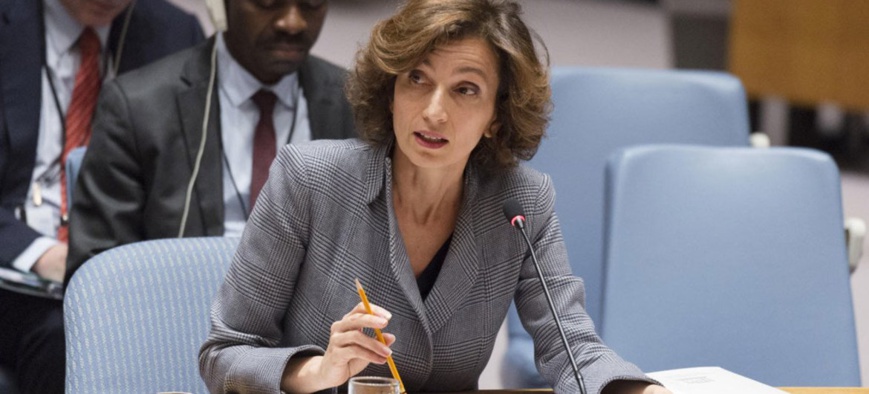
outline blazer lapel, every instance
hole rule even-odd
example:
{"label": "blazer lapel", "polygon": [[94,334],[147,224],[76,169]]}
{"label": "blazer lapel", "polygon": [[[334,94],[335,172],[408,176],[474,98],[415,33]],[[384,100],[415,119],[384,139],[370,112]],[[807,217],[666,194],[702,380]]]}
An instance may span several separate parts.
{"label": "blazer lapel", "polygon": [[0,82],[3,113],[5,125],[0,124],[0,130],[6,129],[8,135],[0,138],[8,138],[8,151],[7,163],[17,166],[23,166],[7,172],[6,185],[23,185],[21,199],[25,197],[35,161],[37,144],[41,103],[42,79],[43,40],[39,27],[43,25],[42,16],[38,7],[41,1],[13,1],[0,12]]}
{"label": "blazer lapel", "polygon": [[424,304],[432,332],[436,332],[443,326],[466,299],[467,295],[475,284],[480,266],[484,260],[482,251],[477,242],[475,224],[480,222],[476,216],[476,204],[475,197],[477,189],[476,175],[473,166],[470,162],[465,175],[465,183],[461,208],[456,223],[450,247],[443,266],[433,287]]}
{"label": "blazer lapel", "polygon": [[312,140],[323,139],[334,139],[343,138],[341,134],[342,127],[339,122],[340,118],[335,113],[336,104],[335,97],[343,97],[343,87],[340,81],[334,81],[324,72],[318,68],[317,63],[309,56],[300,69],[299,78],[308,107],[308,114],[311,130]]}
{"label": "blazer lapel", "polygon": [[395,216],[391,190],[391,164],[388,158],[384,162],[384,172],[383,190],[387,208],[389,241],[389,262],[391,273],[401,289],[406,299],[416,313],[426,332],[427,336],[431,339],[432,333],[431,325],[427,316],[411,266],[400,230]]}
{"label": "blazer lapel", "polygon": [[448,254],[433,288],[423,303],[411,267],[395,215],[391,195],[391,165],[386,148],[381,169],[371,168],[375,171],[382,171],[382,189],[379,182],[371,182],[367,195],[371,199],[375,188],[383,191],[387,206],[389,231],[389,258],[391,273],[423,325],[429,338],[448,321],[454,311],[459,307],[475,284],[480,266],[484,261],[482,249],[477,243],[475,224],[480,222],[476,216],[477,173],[471,163],[465,174],[465,188],[463,194],[462,207],[459,214]]}
{"label": "blazer lapel", "polygon": [[[212,236],[222,235],[224,218],[222,168],[221,163],[220,115],[218,87],[214,86],[212,94],[205,147],[194,189],[195,190],[189,218],[187,236],[205,235]],[[198,51],[185,65],[182,75],[182,80],[189,84],[189,88],[180,92],[177,96],[178,113],[180,114],[189,167],[192,174],[201,143],[203,122],[209,85],[211,53],[215,41],[213,37],[206,45],[200,45]],[[184,194],[188,183],[184,182]],[[207,212],[216,212],[217,214],[204,214]]]}
{"label": "blazer lapel", "polygon": [[[373,159],[368,162],[366,171],[364,196],[378,226],[377,234],[386,234],[387,259],[376,258],[370,270],[371,278],[362,278],[370,297],[374,294],[378,302],[392,312],[394,316],[401,316],[401,319],[394,319],[393,323],[406,324],[404,320],[413,321],[410,325],[414,327],[421,326],[422,332],[414,328],[412,336],[426,342],[415,341],[411,346],[406,340],[397,343],[395,359],[402,376],[411,380],[424,381],[431,372],[433,356],[432,332],[423,305],[398,227],[391,198],[391,164],[388,156],[392,149],[391,143],[385,146],[375,147],[372,155]],[[385,367],[371,365],[365,370],[374,373],[389,373]],[[410,391],[418,390],[422,385],[405,387]],[[415,369],[406,369],[410,365],[414,365]]]}

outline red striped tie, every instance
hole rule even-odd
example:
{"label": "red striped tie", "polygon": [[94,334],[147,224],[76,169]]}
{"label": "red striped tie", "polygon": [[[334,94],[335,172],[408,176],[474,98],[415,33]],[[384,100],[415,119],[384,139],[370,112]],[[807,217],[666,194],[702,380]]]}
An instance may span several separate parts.
{"label": "red striped tie", "polygon": [[65,122],[66,135],[61,160],[61,214],[63,219],[58,232],[58,239],[65,242],[68,238],[67,214],[68,209],[65,166],[67,156],[72,149],[88,144],[91,133],[91,122],[95,108],[101,84],[99,65],[100,44],[98,36],[92,28],[86,27],[77,42],[81,57],[81,62],[76,76],[71,100],[69,105]]}

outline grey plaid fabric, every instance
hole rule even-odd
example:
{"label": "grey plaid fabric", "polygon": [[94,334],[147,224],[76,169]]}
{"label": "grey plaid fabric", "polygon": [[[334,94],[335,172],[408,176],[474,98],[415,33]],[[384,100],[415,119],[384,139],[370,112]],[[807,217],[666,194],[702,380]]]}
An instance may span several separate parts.
{"label": "grey plaid fabric", "polygon": [[[590,393],[598,393],[603,385],[614,379],[646,379],[638,368],[624,361],[601,343],[583,307],[583,283],[571,274],[557,219],[554,213],[554,191],[549,177],[521,166],[496,176],[487,176],[470,165],[466,171],[463,201],[446,260],[432,291],[422,302],[392,208],[390,147],[374,148],[357,140],[319,141],[281,149],[241,240],[240,247],[211,308],[212,330],[200,353],[200,371],[211,392],[278,393],[281,375],[289,357],[322,354],[329,341],[330,326],[360,302],[353,280],[359,277],[372,303],[388,309],[394,316],[385,331],[396,335],[393,358],[409,392],[473,390],[491,354],[497,334],[514,297],[524,324],[534,338],[537,367],[558,392],[577,392],[570,365],[521,235],[503,217],[502,204],[508,198],[517,198],[524,207],[530,235]],[[387,365],[371,365],[361,375],[390,376]]]}

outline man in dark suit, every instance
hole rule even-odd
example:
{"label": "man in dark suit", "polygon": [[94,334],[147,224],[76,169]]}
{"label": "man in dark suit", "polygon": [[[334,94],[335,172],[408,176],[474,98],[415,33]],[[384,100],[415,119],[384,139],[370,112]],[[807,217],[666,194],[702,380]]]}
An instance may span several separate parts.
{"label": "man in dark suit", "polygon": [[[67,254],[64,201],[61,182],[67,145],[86,144],[90,131],[90,120],[101,84],[116,75],[197,43],[204,38],[195,18],[160,0],[139,1],[134,7],[126,0],[107,3],[90,0],[7,0],[0,3],[0,268],[34,273],[57,282],[63,279]],[[0,368],[8,368],[24,392],[54,393],[63,392],[64,372],[64,345],[61,302],[0,289]]]}
{"label": "man in dark suit", "polygon": [[308,54],[317,38],[329,7],[325,0],[293,0],[266,6],[257,2],[227,0],[228,28],[204,44],[112,81],[105,89],[95,121],[94,135],[84,159],[74,194],[75,205],[71,217],[71,243],[66,280],[90,257],[111,247],[142,240],[173,237],[214,236],[239,236],[268,173],[268,168],[280,145],[316,139],[337,139],[355,136],[352,113],[343,93],[345,70]]}

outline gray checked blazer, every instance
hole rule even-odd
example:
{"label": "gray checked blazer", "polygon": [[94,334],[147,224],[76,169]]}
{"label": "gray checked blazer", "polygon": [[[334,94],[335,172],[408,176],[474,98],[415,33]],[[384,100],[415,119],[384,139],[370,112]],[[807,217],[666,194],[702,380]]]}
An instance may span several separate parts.
{"label": "gray checked blazer", "polygon": [[[502,213],[503,201],[516,197],[525,209],[527,227],[590,394],[598,394],[603,386],[614,379],[648,380],[636,366],[626,362],[601,343],[584,309],[583,282],[571,274],[554,207],[554,191],[549,177],[521,166],[495,176],[485,176],[471,165],[466,169],[463,201],[445,263],[427,299],[421,299],[394,214],[391,195],[391,147],[375,148],[357,140],[320,141],[282,148],[243,235],[239,249],[211,308],[212,329],[200,352],[200,371],[211,393],[278,393],[282,373],[290,357],[322,355],[328,343],[331,323],[339,320],[360,301],[353,280],[359,277],[371,302],[389,310],[393,316],[386,330],[398,338],[392,346],[397,367],[408,392],[474,390],[492,352],[495,340],[511,301],[516,300],[520,317],[534,339],[537,367],[558,393],[578,393],[569,362],[520,233],[511,227]],[[387,366],[371,364],[361,375],[391,376]]]}

